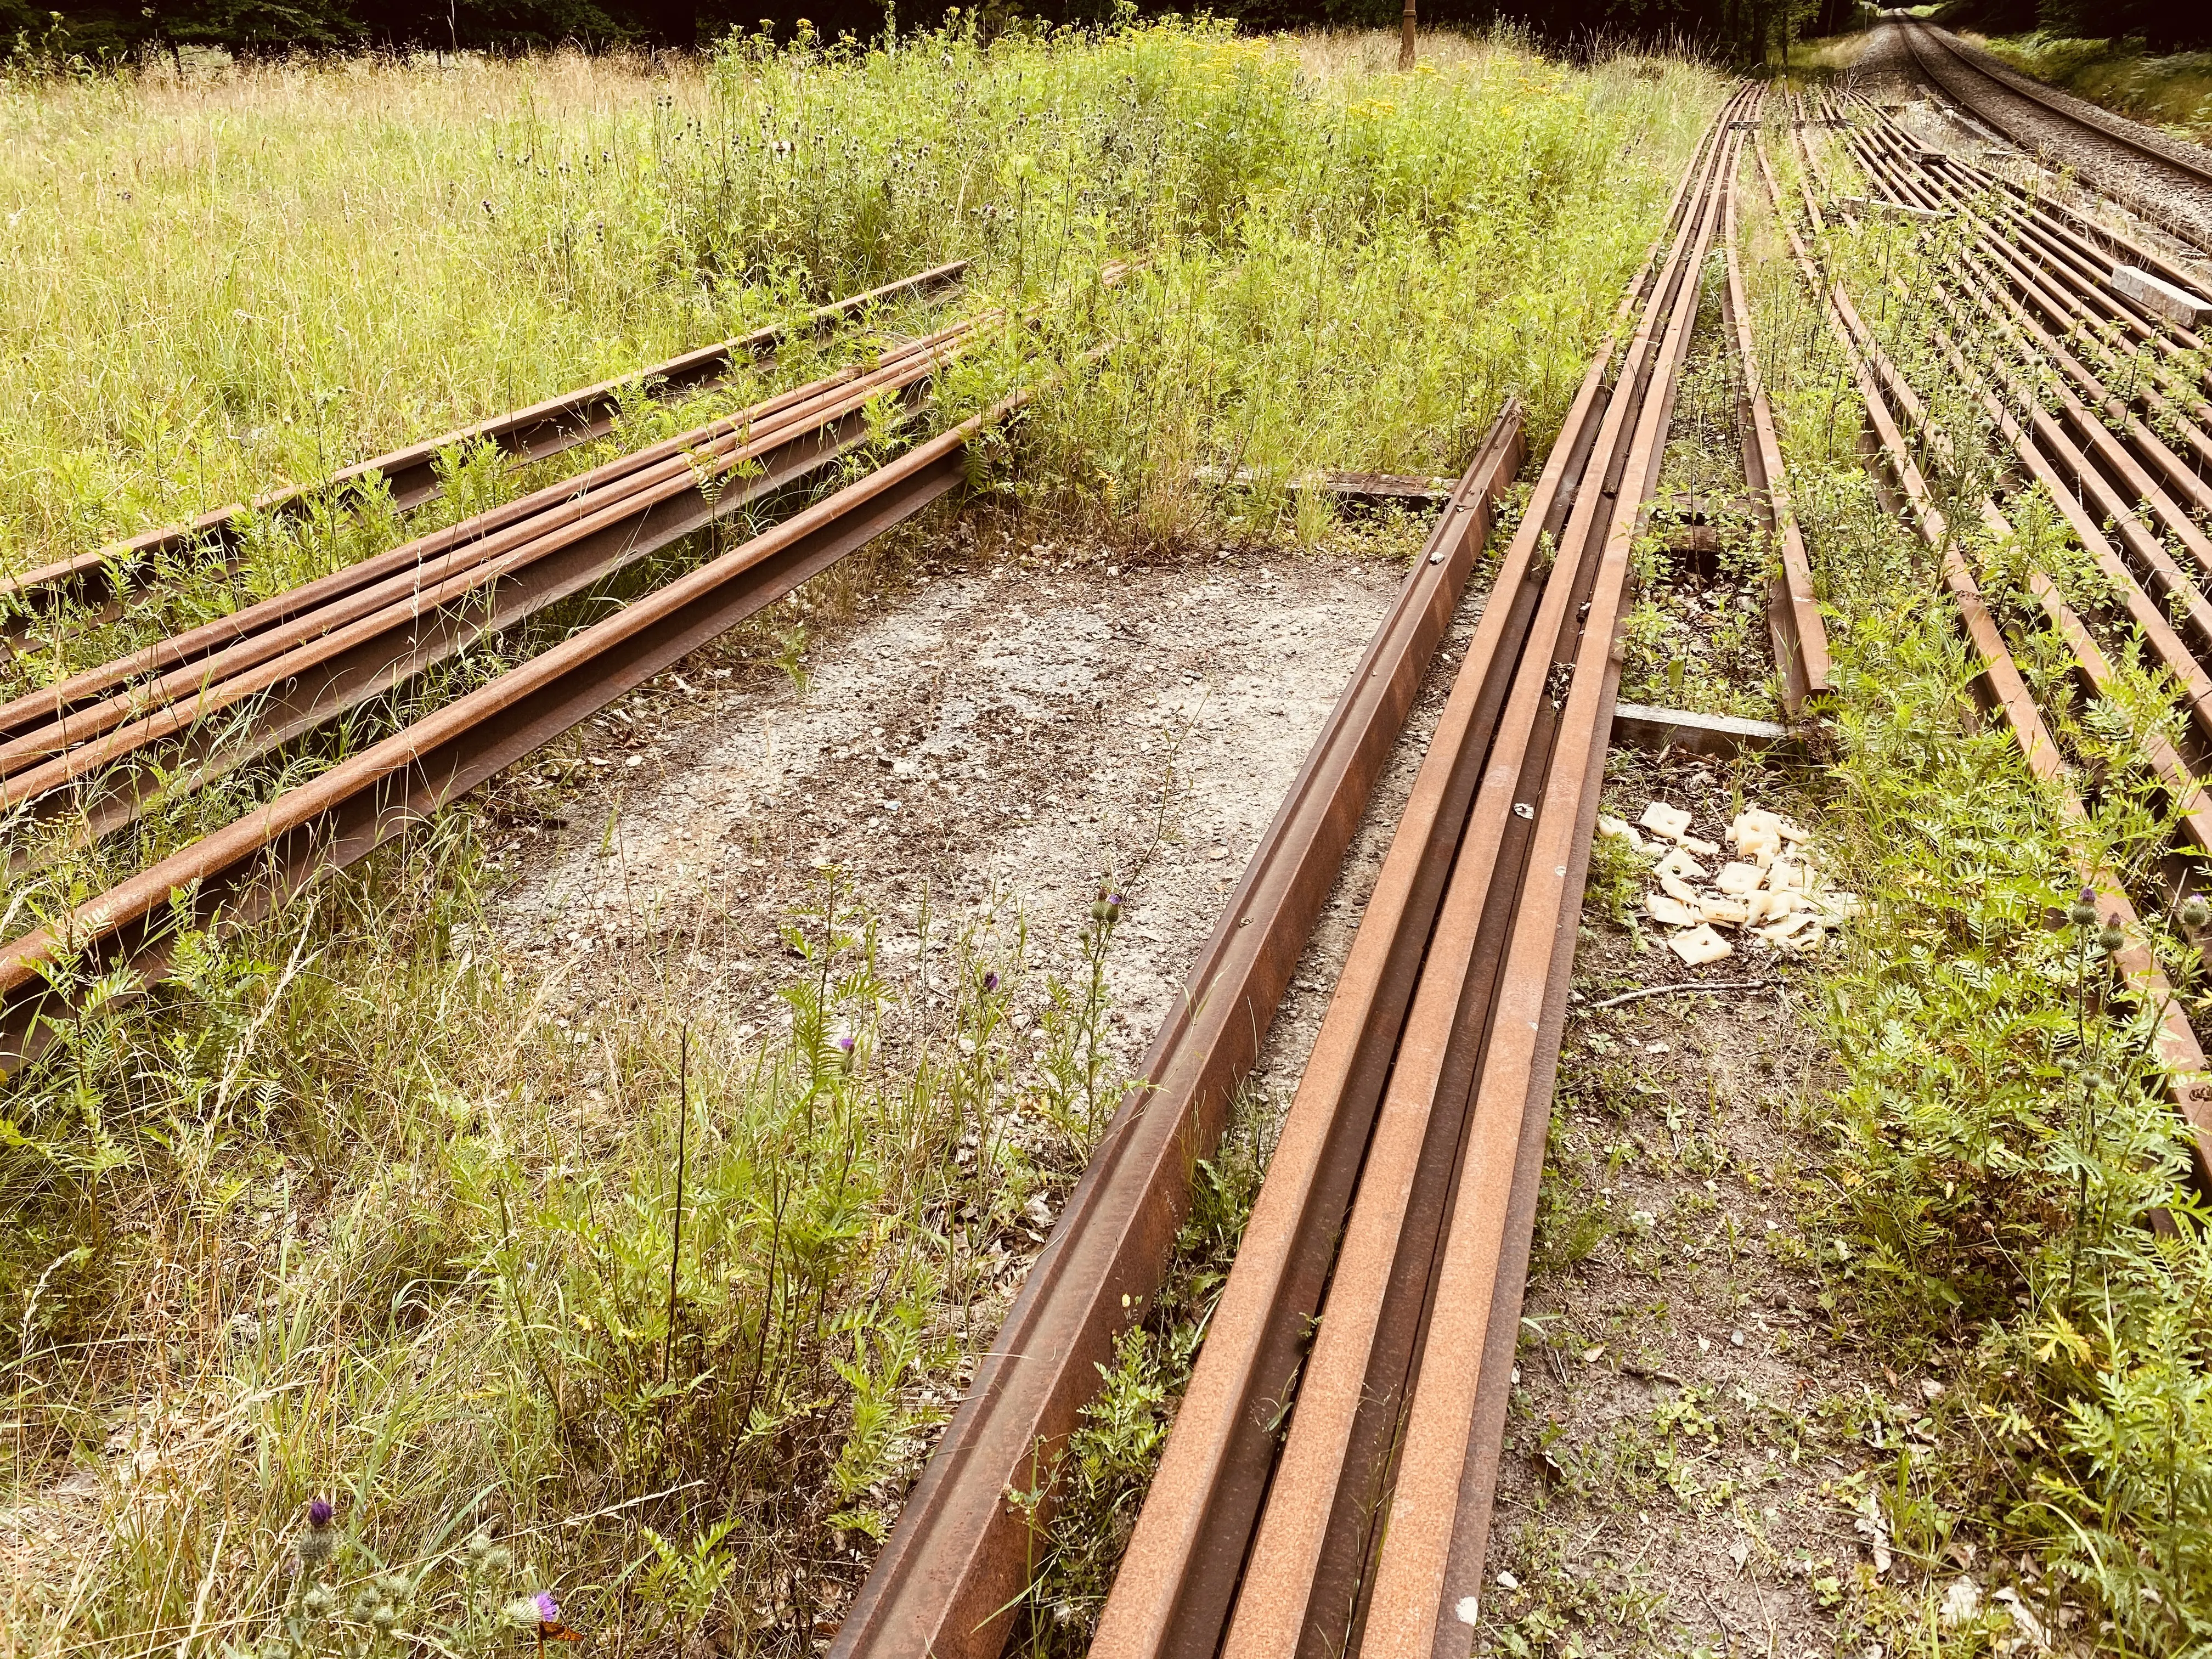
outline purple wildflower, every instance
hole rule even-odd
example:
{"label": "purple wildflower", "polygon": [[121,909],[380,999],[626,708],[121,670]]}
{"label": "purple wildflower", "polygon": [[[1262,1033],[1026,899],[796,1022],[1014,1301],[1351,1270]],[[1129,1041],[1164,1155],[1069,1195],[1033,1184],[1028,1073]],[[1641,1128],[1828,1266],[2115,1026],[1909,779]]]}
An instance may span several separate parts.
{"label": "purple wildflower", "polygon": [[560,1621],[561,1611],[556,1601],[550,1591],[541,1590],[532,1598],[540,1623],[556,1624]]}
{"label": "purple wildflower", "polygon": [[995,971],[986,972],[982,981],[983,990],[988,994],[996,990],[1000,981],[999,976]]}
{"label": "purple wildflower", "polygon": [[836,1038],[836,1045],[849,1057],[854,1048],[854,1038],[848,1034]]}
{"label": "purple wildflower", "polygon": [[303,1570],[312,1570],[329,1561],[336,1553],[337,1540],[332,1525],[333,1507],[327,1499],[318,1498],[311,1502],[308,1510],[308,1528],[299,1536],[296,1544],[297,1553]]}

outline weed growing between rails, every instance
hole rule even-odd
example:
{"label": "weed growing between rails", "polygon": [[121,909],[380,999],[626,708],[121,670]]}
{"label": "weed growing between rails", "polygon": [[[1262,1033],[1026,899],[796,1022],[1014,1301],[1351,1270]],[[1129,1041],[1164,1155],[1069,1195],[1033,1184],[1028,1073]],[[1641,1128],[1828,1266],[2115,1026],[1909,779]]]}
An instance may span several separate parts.
{"label": "weed growing between rails", "polygon": [[[149,1005],[88,1018],[10,1090],[4,1181],[8,1390],[5,1626],[11,1650],[135,1652],[184,1640],[262,1654],[370,1649],[402,1630],[459,1654],[507,1650],[515,1596],[550,1590],[568,1623],[625,1643],[710,1632],[747,1652],[800,1654],[859,1574],[930,1433],[957,1398],[1022,1238],[1075,1173],[1121,1085],[1101,1045],[1108,1010],[1097,982],[1119,908],[1102,897],[1081,981],[1031,973],[1020,917],[1000,910],[955,933],[925,916],[918,948],[893,954],[830,873],[787,923],[786,1029],[750,1042],[644,1001],[574,1024],[551,1012],[559,987],[481,954],[483,875],[471,820],[454,814],[272,927],[225,946],[186,938],[180,978]],[[319,1497],[336,1505],[327,1530],[307,1510]]]}
{"label": "weed growing between rails", "polygon": [[[2102,922],[2063,920],[2087,869],[2105,864],[2136,894],[2151,945],[2203,1026],[2202,967],[2152,879],[2171,826],[2136,760],[2132,708],[2082,702],[2053,721],[2091,813],[2072,823],[2026,771],[2011,734],[1975,716],[1966,690],[1978,670],[1935,583],[1930,553],[1883,508],[1856,454],[1856,393],[1786,258],[1769,258],[1756,283],[1767,384],[1778,389],[1798,509],[1828,597],[1836,607],[1837,855],[1869,906],[1826,987],[1822,1018],[1850,1077],[1837,1095],[1824,1304],[1896,1369],[1923,1370],[1934,1388],[1911,1433],[1877,1432],[1865,1475],[1896,1564],[1884,1575],[1863,1559],[1844,1613],[1846,1632],[1917,1650],[1966,1641],[2140,1653],[2194,1652],[2206,1642],[2212,1524],[2212,1383],[2204,1369],[2212,1273],[2205,1214],[2183,1187],[2185,1146],[2149,1059],[2148,1014],[2117,997]],[[1890,352],[1927,394],[1954,447],[1919,455],[1954,526],[1971,526],[1999,472],[1959,389],[1929,374],[1928,310],[1884,294],[1890,274],[1925,292],[1904,241],[1836,232],[1823,246]],[[2017,589],[2027,550],[1961,544],[2031,672],[2055,660]],[[2021,541],[2057,532],[2023,507]],[[1778,252],[1761,203],[1753,235]]]}

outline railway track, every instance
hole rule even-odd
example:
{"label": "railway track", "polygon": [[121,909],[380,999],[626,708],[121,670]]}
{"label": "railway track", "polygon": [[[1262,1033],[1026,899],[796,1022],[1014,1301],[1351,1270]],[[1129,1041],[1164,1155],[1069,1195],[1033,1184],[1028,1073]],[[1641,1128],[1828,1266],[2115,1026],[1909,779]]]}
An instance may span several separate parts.
{"label": "railway track", "polygon": [[[31,1060],[89,994],[138,994],[167,975],[174,940],[182,931],[233,927],[267,915],[319,875],[355,863],[880,535],[967,483],[975,443],[1003,428],[1034,395],[1025,390],[902,453],[732,548],[333,765],[0,947],[0,1076]],[[733,428],[695,465],[698,451],[624,474],[631,483],[654,476],[605,513],[563,524],[564,547],[587,546],[582,530],[612,530],[617,551],[635,545],[651,504],[679,503],[663,542],[712,518],[729,494],[714,489],[746,462],[746,433]],[[883,394],[865,375],[826,389],[802,388],[811,425],[796,435],[819,443],[849,398]],[[447,614],[401,599],[426,625],[408,648],[483,620],[483,611]],[[941,359],[943,342],[932,340],[897,355],[902,374]]]}
{"label": "railway track", "polygon": [[637,384],[661,400],[690,396],[726,385],[740,367],[769,358],[799,330],[819,333],[882,308],[939,291],[960,281],[969,267],[965,260],[952,262],[823,306],[796,325],[775,325],[682,355],[619,379],[580,388],[523,409],[362,461],[309,485],[291,487],[209,512],[181,525],[167,526],[0,579],[0,662],[36,650],[42,643],[33,633],[40,621],[66,610],[89,609],[86,626],[112,620],[159,567],[179,560],[228,562],[238,554],[240,522],[246,514],[283,520],[304,516],[316,502],[337,500],[377,483],[402,511],[422,506],[443,492],[440,457],[456,447],[487,443],[515,465],[542,460],[603,437],[611,430],[625,389]]}
{"label": "railway track", "polygon": [[126,829],[159,802],[177,800],[436,666],[731,515],[776,498],[920,412],[935,374],[997,319],[986,313],[896,347],[875,361],[794,389],[136,652],[0,704],[0,804],[19,827],[9,862],[18,872]]}
{"label": "railway track", "polygon": [[[1909,53],[1923,79],[1981,122],[2033,156],[2055,151],[2061,164],[2078,165],[2087,157],[2085,174],[2104,190],[2151,221],[2212,252],[2212,154],[2052,92],[2028,77],[1995,71],[1937,28],[1907,17],[1899,21]],[[2038,112],[2034,120],[2022,120],[2018,106],[2026,103]],[[2124,158],[2122,167],[2098,164],[2099,155]]]}
{"label": "railway track", "polygon": [[[2202,884],[2212,848],[2212,806],[2199,781],[2212,759],[2212,541],[2203,528],[2212,501],[2203,468],[2212,455],[2212,410],[2173,366],[2202,343],[2110,285],[2112,257],[2156,264],[2149,251],[2116,240],[2031,193],[1954,159],[1926,151],[1876,109],[1840,122],[1845,154],[1881,195],[1845,198],[1801,122],[1796,130],[1803,221],[1815,234],[1895,206],[1913,213],[1919,239],[1936,222],[1957,228],[1927,250],[1942,281],[1929,292],[1893,278],[1881,301],[1934,344],[1937,362],[2010,453],[2014,472],[1957,507],[1999,546],[2014,542],[2021,496],[2037,485],[2094,561],[2112,596],[2094,614],[2082,615],[2047,569],[2031,565],[2022,585],[2067,653],[2078,690],[2095,697],[2118,689],[2115,658],[2138,647],[2145,664],[2168,675],[2185,718],[2175,738],[2148,733],[2142,757],[2175,828],[2174,849],[2160,884],[2169,902]],[[1983,663],[1982,692],[2069,818],[2087,821],[2083,778],[2032,696],[1951,519],[1924,469],[1951,466],[1952,442],[1936,411],[1886,353],[1856,301],[1802,236],[1761,145],[1759,167],[1792,253],[1851,370],[1878,441],[1884,481],[1936,556],[1966,638]],[[2117,960],[2133,995],[2158,1015],[2157,1044],[2172,1103],[2190,1127],[2199,1182],[2212,1175],[2212,1088],[2203,1053],[2166,976],[2142,938],[2135,905],[2114,870],[2094,866],[2081,874],[2130,938]]]}

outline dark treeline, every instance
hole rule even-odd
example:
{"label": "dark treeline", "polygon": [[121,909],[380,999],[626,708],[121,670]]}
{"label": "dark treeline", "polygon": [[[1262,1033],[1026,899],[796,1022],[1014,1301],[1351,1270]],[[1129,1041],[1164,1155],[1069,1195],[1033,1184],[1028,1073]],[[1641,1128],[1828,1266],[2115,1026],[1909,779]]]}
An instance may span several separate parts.
{"label": "dark treeline", "polygon": [[1955,0],[1945,9],[1940,21],[1954,27],[1971,27],[1991,33],[2013,33],[2040,29],[2056,35],[2100,39],[2136,38],[2156,52],[2212,46],[2212,4],[2204,0]]}
{"label": "dark treeline", "polygon": [[[887,0],[66,0],[55,10],[30,0],[0,0],[0,49],[48,57],[143,58],[191,47],[218,47],[243,56],[357,49],[526,51],[568,42],[586,47],[693,47],[766,24],[787,38],[805,21],[823,39],[879,37],[887,22]],[[1503,21],[1521,25],[1554,46],[1584,50],[1595,43],[1636,41],[1690,47],[1737,62],[1760,58],[1759,46],[1850,27],[1856,0],[1420,0],[1424,24],[1480,27]],[[1315,25],[1390,27],[1398,21],[1402,0],[1208,0],[1202,9],[1261,29]],[[1048,23],[1096,23],[1130,9],[1127,0],[969,0],[994,28],[1022,16]],[[949,0],[890,0],[901,29],[940,23]],[[1193,10],[1194,5],[1140,0],[1136,11]]]}
{"label": "dark treeline", "polygon": [[[787,38],[805,22],[823,39],[879,37],[888,21],[886,0],[65,0],[58,9],[21,0],[0,0],[0,55],[126,60],[208,46],[246,56],[368,49],[526,51],[556,46],[689,49],[764,25]],[[1419,0],[1424,24],[1476,27],[1503,22],[1522,26],[1553,48],[1577,52],[1608,44],[1644,43],[1696,51],[1738,64],[1762,61],[1795,40],[1858,27],[1868,15],[1859,0]],[[2071,33],[2140,36],[2157,50],[2212,43],[2212,5],[2177,0],[1954,0],[1945,21],[1999,31],[2045,27]],[[1211,0],[1205,9],[1260,29],[1310,25],[1395,26],[1402,0]],[[993,28],[1022,16],[1052,23],[1096,23],[1129,8],[1129,0],[970,0]],[[890,0],[901,29],[942,21],[948,0]],[[1141,0],[1138,11],[1192,9]]]}

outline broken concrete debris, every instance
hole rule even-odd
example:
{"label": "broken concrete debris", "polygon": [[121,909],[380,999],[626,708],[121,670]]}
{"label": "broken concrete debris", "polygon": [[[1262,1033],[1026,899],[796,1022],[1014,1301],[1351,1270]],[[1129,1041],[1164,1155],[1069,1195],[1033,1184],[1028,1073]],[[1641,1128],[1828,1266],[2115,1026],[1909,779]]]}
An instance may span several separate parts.
{"label": "broken concrete debris", "polygon": [[1652,850],[1638,830],[1648,830],[1665,846],[1650,872],[1657,889],[1646,894],[1643,908],[1653,921],[1675,931],[1668,944],[1690,966],[1704,965],[1731,955],[1736,947],[1715,929],[1722,926],[1754,937],[1773,951],[1796,953],[1818,950],[1830,933],[1858,910],[1856,896],[1824,887],[1808,850],[1809,834],[1774,812],[1754,807],[1741,811],[1723,831],[1723,840],[1740,854],[1710,876],[1694,854],[1717,856],[1721,847],[1692,836],[1693,815],[1680,807],[1657,800],[1649,803],[1635,826],[1612,816],[1599,818],[1598,831],[1643,853]]}

